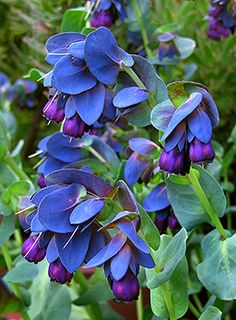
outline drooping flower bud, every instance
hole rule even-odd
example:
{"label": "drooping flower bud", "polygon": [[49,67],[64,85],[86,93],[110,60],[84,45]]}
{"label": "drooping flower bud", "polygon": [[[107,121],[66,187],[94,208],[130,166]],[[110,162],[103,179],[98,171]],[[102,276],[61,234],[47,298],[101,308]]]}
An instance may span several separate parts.
{"label": "drooping flower bud", "polygon": [[90,23],[92,28],[93,27],[97,28],[103,26],[110,28],[113,24],[113,14],[111,10],[106,10],[104,11],[96,12],[93,16]]}
{"label": "drooping flower bud", "polygon": [[190,160],[194,163],[201,163],[208,162],[212,162],[215,156],[215,153],[213,148],[211,142],[207,143],[208,144],[203,143],[196,138],[194,138],[194,140],[190,143],[189,152],[189,156]]}
{"label": "drooping flower bud", "polygon": [[25,259],[30,262],[34,262],[36,264],[44,259],[44,258],[46,254],[46,248],[40,248],[38,244],[38,240],[36,236],[31,236],[23,243],[22,248],[21,255],[24,256]]}
{"label": "drooping flower bud", "polygon": [[65,114],[64,113],[64,109],[62,108],[58,108],[57,99],[55,99],[51,98],[44,107],[43,110],[43,114],[47,119],[51,121],[55,121],[56,123],[60,123],[64,118]]}
{"label": "drooping flower bud", "polygon": [[81,138],[85,132],[87,132],[89,128],[81,119],[76,113],[74,116],[70,118],[65,120],[63,127],[63,131],[64,135],[65,135],[76,138]]}
{"label": "drooping flower bud", "polygon": [[185,165],[185,155],[184,150],[181,151],[180,152],[176,146],[175,148],[168,152],[163,149],[162,153],[159,160],[159,165],[160,169],[166,172],[171,173],[179,174],[183,175],[186,174]]}
{"label": "drooping flower bud", "polygon": [[46,187],[46,183],[45,178],[43,174],[42,173],[39,177],[37,182],[39,187],[42,188]]}
{"label": "drooping flower bud", "polygon": [[171,230],[175,230],[178,229],[179,225],[178,221],[176,217],[172,212],[168,220],[169,229],[170,228]]}
{"label": "drooping flower bud", "polygon": [[114,295],[118,301],[129,302],[133,300],[137,300],[139,295],[139,288],[140,290],[139,283],[137,277],[132,273],[129,270],[124,277],[120,280],[118,281],[114,280],[112,281],[112,285],[111,287]]}
{"label": "drooping flower bud", "polygon": [[58,283],[63,284],[68,283],[72,280],[73,274],[74,273],[70,273],[64,266],[58,258],[57,260],[56,260],[49,265],[48,274],[51,280],[51,281],[55,281]]}

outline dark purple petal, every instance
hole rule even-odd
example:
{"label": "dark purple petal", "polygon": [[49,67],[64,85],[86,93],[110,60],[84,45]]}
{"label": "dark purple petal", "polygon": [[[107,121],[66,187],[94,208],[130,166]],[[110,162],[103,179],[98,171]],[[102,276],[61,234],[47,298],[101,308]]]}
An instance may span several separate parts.
{"label": "dark purple petal", "polygon": [[149,253],[149,248],[148,246],[138,235],[134,225],[131,221],[120,221],[122,222],[118,222],[117,225],[121,231],[125,233],[129,239],[137,248],[146,253]]}
{"label": "dark purple petal", "polygon": [[113,280],[112,285],[112,289],[113,293],[118,301],[129,302],[133,300],[137,300],[138,298],[139,292],[140,286],[139,288],[139,283],[137,278],[133,273],[129,272],[127,272],[127,274],[120,280],[119,281]]}
{"label": "dark purple petal", "polygon": [[46,43],[46,48],[48,52],[54,52],[58,50],[58,49],[65,48],[71,44],[71,43],[79,41],[83,41],[86,37],[83,35],[79,33],[75,32],[63,32],[65,33],[60,33],[53,36],[48,39]]}
{"label": "dark purple petal", "polygon": [[44,258],[46,254],[46,248],[39,248],[38,243],[38,238],[35,236],[31,236],[23,243],[22,248],[21,255],[24,256],[25,259],[30,262],[34,262],[36,264],[44,259]]}
{"label": "dark purple petal", "polygon": [[84,201],[78,204],[73,210],[70,216],[70,223],[73,224],[80,224],[85,222],[94,217],[103,209],[104,205],[104,201],[94,198],[92,198]]}
{"label": "dark purple petal", "polygon": [[57,249],[55,237],[52,237],[52,238],[47,248],[46,254],[46,258],[49,263],[53,262],[54,261],[58,258],[58,251]]}
{"label": "dark purple petal", "polygon": [[118,281],[124,277],[128,269],[130,263],[131,257],[131,249],[129,245],[127,244],[123,246],[123,248],[111,259],[110,270],[112,275],[114,279]]}
{"label": "dark purple petal", "polygon": [[185,123],[180,123],[168,137],[166,138],[165,143],[165,150],[168,152],[175,148],[176,146],[180,141],[185,134],[186,127]]}
{"label": "dark purple petal", "polygon": [[127,239],[128,238],[124,235],[118,234],[114,237],[113,237],[111,241],[94,257],[83,267],[85,268],[89,268],[99,266],[101,265],[110,259],[119,252],[125,243]]}
{"label": "dark purple petal", "polygon": [[203,143],[197,139],[195,137],[194,140],[190,143],[189,150],[189,156],[190,160],[194,163],[201,163],[208,162],[212,162],[215,156],[215,153],[213,148],[211,142],[206,143],[208,144]]}
{"label": "dark purple petal", "polygon": [[164,140],[170,135],[179,123],[180,123],[188,116],[198,107],[202,100],[202,94],[193,92],[190,96],[189,99],[185,102],[175,111],[161,140],[163,141]]}
{"label": "dark purple petal", "polygon": [[66,184],[77,183],[82,185],[90,192],[102,197],[109,197],[113,196],[116,192],[116,188],[113,187],[109,184],[100,178],[94,175],[79,169],[64,169],[60,170],[57,170],[46,176],[46,180],[48,185],[57,184]]}
{"label": "dark purple petal", "polygon": [[74,273],[70,273],[64,266],[60,260],[60,258],[49,264],[48,274],[51,281],[55,281],[58,283],[63,284],[68,283],[72,280],[73,274]]}
{"label": "dark purple petal", "polygon": [[188,121],[188,125],[191,132],[197,139],[206,144],[207,143],[211,140],[212,134],[212,125],[209,116],[201,109],[199,108],[196,110],[189,116]]}
{"label": "dark purple petal", "polygon": [[103,85],[99,83],[93,88],[88,91],[85,92],[80,94],[73,97],[76,110],[81,118],[86,124],[91,125],[95,123],[98,120],[102,113],[104,107],[105,93],[105,89]]}
{"label": "dark purple petal", "polygon": [[133,138],[129,140],[129,147],[134,151],[144,156],[151,156],[156,149],[157,149],[157,145],[153,142],[150,140],[143,138]]}
{"label": "dark purple petal", "polygon": [[128,87],[130,88],[125,88],[119,91],[114,98],[113,101],[114,106],[118,108],[124,108],[132,106],[140,103],[148,99],[148,94],[144,89],[137,87]]}
{"label": "dark purple petal", "polygon": [[57,248],[60,259],[63,264],[69,272],[73,272],[77,270],[83,263],[88,250],[89,245],[91,236],[90,228],[87,229],[81,233],[78,231],[73,234],[72,233],[62,234],[55,234]]}
{"label": "dark purple petal", "polygon": [[160,169],[166,172],[184,175],[189,172],[189,162],[185,154],[184,150],[181,151],[180,152],[176,146],[174,149],[168,152],[166,152],[164,148],[163,150],[159,160],[159,165]]}
{"label": "dark purple petal", "polygon": [[145,169],[146,169],[150,162],[150,161],[145,159],[141,156],[135,152],[134,152],[128,160],[125,166],[124,174],[126,182],[131,185],[137,182]]}
{"label": "dark purple petal", "polygon": [[64,93],[74,95],[79,94],[88,90],[95,86],[97,81],[94,77],[89,71],[83,61],[79,64],[81,65],[73,64],[70,56],[65,56],[57,62],[54,68],[52,78],[52,86]]}
{"label": "dark purple petal", "polygon": [[151,191],[151,192],[143,202],[142,207],[148,212],[152,212],[164,209],[170,205],[167,195],[167,186],[163,183],[158,185]]}

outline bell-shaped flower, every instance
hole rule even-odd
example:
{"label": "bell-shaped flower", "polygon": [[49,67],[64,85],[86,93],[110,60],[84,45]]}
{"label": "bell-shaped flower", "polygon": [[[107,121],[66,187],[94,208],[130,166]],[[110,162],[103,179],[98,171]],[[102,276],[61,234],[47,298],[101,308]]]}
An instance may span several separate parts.
{"label": "bell-shaped flower", "polygon": [[153,161],[153,158],[157,157],[159,147],[155,143],[150,140],[143,138],[134,138],[129,140],[129,147],[133,152],[130,156],[125,166],[124,174],[126,182],[131,185],[139,181],[147,183],[151,177],[154,169],[155,165]]}

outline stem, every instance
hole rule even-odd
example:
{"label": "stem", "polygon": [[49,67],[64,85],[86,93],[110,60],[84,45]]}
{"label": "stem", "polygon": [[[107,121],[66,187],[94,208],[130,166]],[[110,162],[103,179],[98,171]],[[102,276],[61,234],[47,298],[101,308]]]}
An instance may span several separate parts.
{"label": "stem", "polygon": [[196,175],[195,174],[194,169],[191,168],[188,176],[192,184],[194,189],[198,196],[200,201],[211,219],[215,226],[217,230],[221,237],[225,238],[224,239],[228,237],[221,223],[219,218],[216,214],[214,209],[213,208],[206,195],[202,188]]}
{"label": "stem", "polygon": [[21,229],[16,229],[14,233],[15,239],[19,247],[21,247],[22,243],[22,236],[20,230]]}
{"label": "stem", "polygon": [[140,288],[140,292],[138,300],[136,302],[137,318],[137,320],[142,320],[143,318],[143,305],[142,292],[142,288]]}
{"label": "stem", "polygon": [[90,152],[100,161],[104,164],[108,163],[107,162],[95,149],[90,146],[87,148],[89,152]]}
{"label": "stem", "polygon": [[7,154],[3,160],[21,180],[30,180],[29,178],[22,169],[19,168],[19,167],[14,160],[10,155],[11,154]]}
{"label": "stem", "polygon": [[[166,282],[161,285],[161,287],[162,293],[165,301],[166,307],[167,308],[170,320],[175,320],[177,319],[175,313],[175,311],[173,303],[169,290],[168,283]],[[156,273],[158,273],[160,272],[160,268],[156,259],[154,255],[152,250],[150,250],[150,253],[155,263],[155,265],[154,269]]]}
{"label": "stem", "polygon": [[189,301],[189,308],[193,314],[194,315],[195,315],[198,320],[200,316],[200,314],[194,305]]}
{"label": "stem", "polygon": [[148,58],[150,58],[152,57],[152,53],[149,47],[148,46],[148,37],[146,31],[145,26],[142,19],[142,15],[139,7],[136,1],[137,0],[131,0],[132,4],[133,7],[140,27],[143,40],[144,45],[147,55]]}
{"label": "stem", "polygon": [[[2,248],[2,253],[8,270],[11,270],[12,268],[12,259],[9,252],[7,244],[5,244],[7,243],[3,244],[1,250]],[[20,292],[19,288],[17,284],[13,283],[12,286],[14,293],[17,297],[20,297]]]}
{"label": "stem", "polygon": [[196,305],[198,308],[200,312],[201,314],[203,310],[203,307],[199,298],[196,294],[193,294],[192,296]]}
{"label": "stem", "polygon": [[[144,84],[132,68],[130,67],[122,66],[123,70],[130,76],[135,83],[136,85],[145,90],[148,90]],[[154,97],[154,96],[149,93],[148,97],[148,101],[151,107],[153,108],[157,103]]]}

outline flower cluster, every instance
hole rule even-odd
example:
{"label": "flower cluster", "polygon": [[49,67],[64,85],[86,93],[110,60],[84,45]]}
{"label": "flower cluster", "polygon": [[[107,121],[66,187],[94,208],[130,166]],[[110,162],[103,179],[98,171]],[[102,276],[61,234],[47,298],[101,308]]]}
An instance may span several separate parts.
{"label": "flower cluster", "polygon": [[230,1],[226,0],[213,0],[210,8],[208,14],[209,25],[208,28],[208,37],[214,40],[220,40],[227,37],[234,32],[236,24],[236,6],[235,4],[234,8],[230,8]]}
{"label": "flower cluster", "polygon": [[96,4],[96,0],[92,0],[91,2],[94,7],[94,9],[92,13],[92,18],[90,23],[91,27],[95,27],[95,28],[103,26],[108,27],[108,28],[112,26],[117,18],[119,17],[122,22],[126,16],[126,11],[122,1],[118,0],[103,0],[99,1],[98,5]]}
{"label": "flower cluster", "polygon": [[179,52],[173,40],[174,40],[175,36],[174,34],[167,32],[164,33],[158,36],[158,40],[160,43],[158,50],[158,54],[160,62],[161,60],[162,62],[164,58],[167,57],[172,60],[175,56],[179,56],[180,53]]}
{"label": "flower cluster", "polygon": [[[51,280],[63,284],[71,281],[74,272],[85,263],[87,268],[104,265],[104,270],[115,297],[121,301],[131,301],[139,296],[139,285],[137,277],[140,265],[149,268],[154,267],[154,263],[149,253],[149,247],[137,234],[140,223],[136,204],[133,196],[123,182],[119,182],[118,187],[123,188],[121,203],[129,204],[128,208],[135,212],[126,211],[120,212],[109,224],[102,227],[96,218],[101,211],[106,205],[106,201],[113,198],[118,190],[100,178],[95,175],[79,169],[61,169],[50,173],[46,178],[46,186],[32,196],[31,201],[35,208],[32,212],[25,217],[26,226],[31,230],[31,235],[24,243],[22,247],[22,255],[30,262],[38,263],[46,257],[49,264],[48,274]],[[111,228],[117,230],[117,234],[111,238],[107,230]]]}
{"label": "flower cluster", "polygon": [[114,86],[118,75],[123,66],[131,67],[134,62],[131,56],[119,47],[112,33],[107,28],[101,27],[86,36],[79,33],[72,32],[59,34],[51,37],[47,42],[46,47],[48,51],[46,61],[54,66],[53,70],[49,72],[45,78],[44,84],[47,86],[52,86],[51,96],[43,111],[46,118],[53,121],[60,122],[65,118],[63,129],[64,134],[75,138],[80,137],[94,125],[104,118],[113,120],[115,116],[115,109],[112,103],[112,94],[110,86]]}
{"label": "flower cluster", "polygon": [[166,118],[166,122],[164,126],[159,129],[165,132],[160,140],[165,141],[163,150],[159,160],[159,165],[160,169],[169,173],[172,173],[184,175],[189,172],[190,162],[197,163],[212,162],[215,156],[215,153],[211,144],[212,134],[212,129],[219,124],[219,116],[217,108],[210,94],[202,87],[191,85],[188,90],[189,96],[182,105],[177,108],[172,105],[171,101],[168,109],[163,108],[161,104],[157,109],[156,117],[162,117],[164,111]]}

